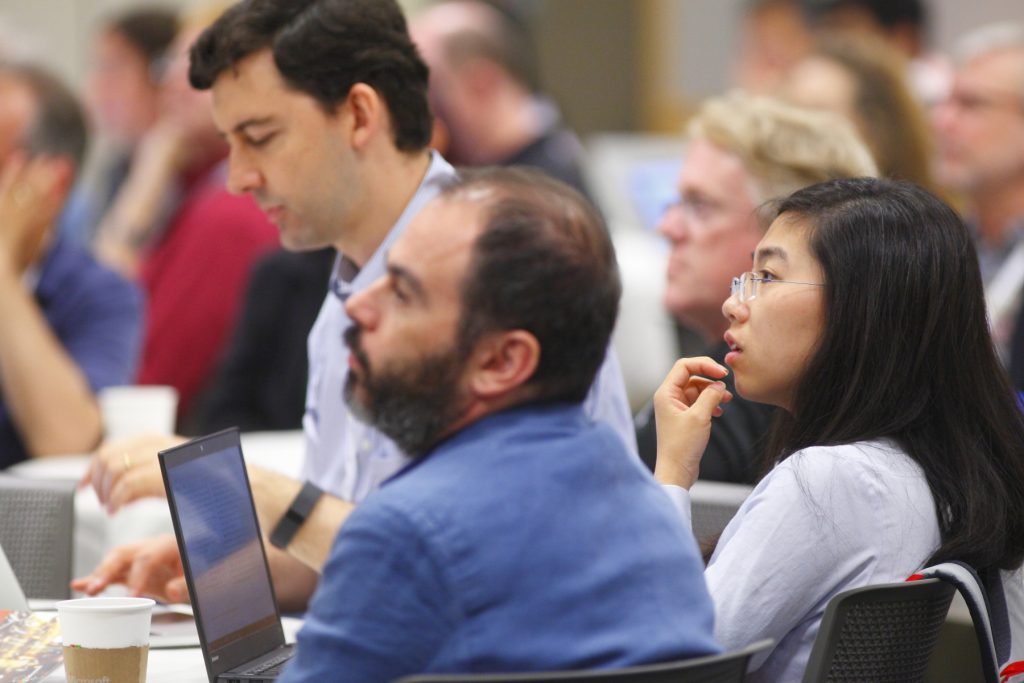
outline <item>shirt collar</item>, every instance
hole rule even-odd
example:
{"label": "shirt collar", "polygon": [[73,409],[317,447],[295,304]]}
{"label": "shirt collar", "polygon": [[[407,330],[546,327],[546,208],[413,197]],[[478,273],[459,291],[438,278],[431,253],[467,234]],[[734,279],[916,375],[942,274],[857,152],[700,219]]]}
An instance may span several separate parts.
{"label": "shirt collar", "polygon": [[[435,459],[467,442],[471,442],[484,438],[500,440],[502,432],[513,430],[518,433],[517,439],[525,438],[526,434],[540,434],[548,436],[554,431],[581,430],[590,420],[586,415],[582,403],[555,401],[529,401],[484,416],[455,433],[444,438],[426,453],[415,457],[404,467],[386,480],[385,484],[402,476],[429,460]],[[482,448],[479,453],[483,457],[494,449]]]}
{"label": "shirt collar", "polygon": [[974,239],[980,269],[983,281],[987,283],[992,280],[999,271],[1006,259],[1024,239],[1024,218],[1020,218],[1011,222],[1009,229],[1004,234],[1004,238],[1001,244],[997,246],[990,246],[982,240],[976,221],[971,221],[967,223],[969,229]]}
{"label": "shirt collar", "polygon": [[330,279],[330,291],[343,302],[352,294],[363,289],[380,276],[384,271],[384,257],[391,246],[404,231],[410,221],[442,188],[444,184],[455,176],[455,172],[451,165],[436,151],[430,151],[431,159],[426,175],[412,198],[395,224],[364,266],[360,268],[342,253],[337,255]]}

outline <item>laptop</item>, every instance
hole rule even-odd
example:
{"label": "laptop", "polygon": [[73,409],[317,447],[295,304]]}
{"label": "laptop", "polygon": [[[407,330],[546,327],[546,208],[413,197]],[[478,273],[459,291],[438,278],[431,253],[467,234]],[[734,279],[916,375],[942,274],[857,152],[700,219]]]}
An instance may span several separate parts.
{"label": "laptop", "polygon": [[159,458],[172,519],[210,682],[272,681],[292,653],[292,646],[286,644],[243,458],[238,429],[230,429],[190,441],[180,446],[160,452]]}
{"label": "laptop", "polygon": [[0,611],[29,611],[29,604],[18,580],[1,546],[0,547]]}

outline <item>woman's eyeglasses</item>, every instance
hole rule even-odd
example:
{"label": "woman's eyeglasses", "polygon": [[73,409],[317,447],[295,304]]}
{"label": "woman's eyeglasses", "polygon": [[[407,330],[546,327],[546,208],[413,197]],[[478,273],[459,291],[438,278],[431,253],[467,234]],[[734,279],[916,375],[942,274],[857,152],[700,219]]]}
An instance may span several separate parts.
{"label": "woman's eyeglasses", "polygon": [[755,273],[751,272],[746,272],[732,279],[731,286],[731,296],[737,297],[739,302],[744,303],[755,298],[758,294],[762,283],[769,283],[798,284],[823,287],[823,283],[813,283],[807,282],[782,280],[771,278],[757,277]]}

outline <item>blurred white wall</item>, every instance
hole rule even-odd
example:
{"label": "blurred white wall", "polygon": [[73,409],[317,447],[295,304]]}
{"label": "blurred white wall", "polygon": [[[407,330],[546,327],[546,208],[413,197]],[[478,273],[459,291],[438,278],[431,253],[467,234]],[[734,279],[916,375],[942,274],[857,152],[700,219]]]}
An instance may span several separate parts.
{"label": "blurred white wall", "polygon": [[[686,97],[697,98],[721,90],[729,81],[729,71],[737,40],[736,26],[742,0],[648,0],[659,21],[653,24],[662,34],[659,44],[664,46],[649,57],[660,61],[658,72],[665,85],[681,91]],[[90,38],[98,21],[113,10],[137,3],[183,7],[201,4],[203,0],[0,0],[0,50],[6,44],[39,57],[73,83],[81,83],[86,71]],[[1003,19],[1024,20],[1024,8],[1019,0],[932,0],[934,43],[941,49],[947,49],[961,32],[988,22]],[[400,0],[410,10],[430,0]],[[613,0],[590,0],[591,3],[607,3]],[[581,42],[581,50],[588,50],[586,43]],[[545,0],[550,4],[567,0]]]}
{"label": "blurred white wall", "polygon": [[[82,84],[87,70],[91,38],[97,26],[104,18],[120,9],[136,5],[187,8],[205,4],[204,0],[0,0],[0,55],[12,48],[18,56],[25,54],[41,60],[59,73],[72,84]],[[410,10],[422,4],[425,0],[399,0],[400,4]]]}
{"label": "blurred white wall", "polygon": [[[698,98],[719,92],[730,80],[731,61],[737,49],[738,37],[737,27],[743,0],[654,0],[658,12],[666,20],[657,24],[664,31],[663,40],[669,49],[665,50],[668,61],[665,67],[666,85],[679,83],[685,96]],[[931,0],[931,36],[935,47],[942,51],[948,51],[958,36],[971,29],[993,21],[1008,20],[1024,22],[1024,4],[1019,0]]]}

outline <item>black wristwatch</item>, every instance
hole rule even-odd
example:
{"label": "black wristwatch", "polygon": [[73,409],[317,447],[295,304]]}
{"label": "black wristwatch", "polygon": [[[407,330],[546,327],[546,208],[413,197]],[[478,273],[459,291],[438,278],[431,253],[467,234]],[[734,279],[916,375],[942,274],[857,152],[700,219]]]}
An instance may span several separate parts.
{"label": "black wristwatch", "polygon": [[270,535],[270,541],[273,546],[285,550],[299,529],[306,520],[323,493],[322,489],[307,480],[297,495]]}

